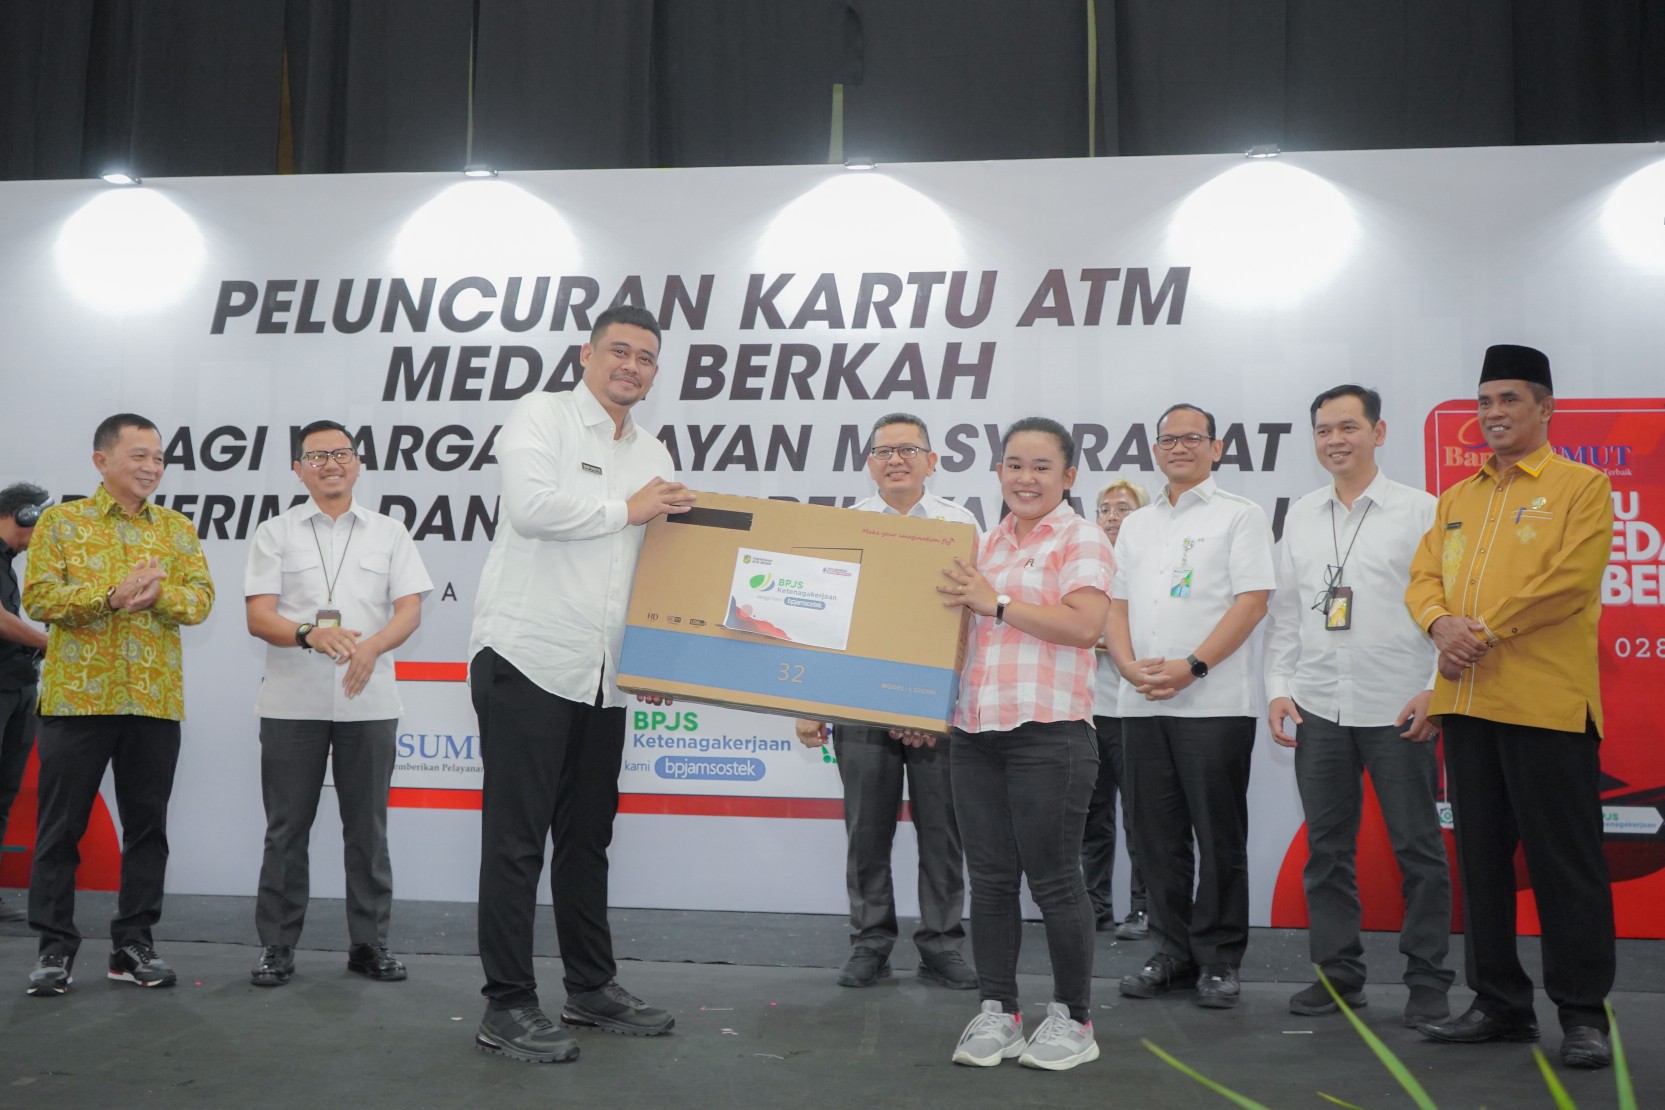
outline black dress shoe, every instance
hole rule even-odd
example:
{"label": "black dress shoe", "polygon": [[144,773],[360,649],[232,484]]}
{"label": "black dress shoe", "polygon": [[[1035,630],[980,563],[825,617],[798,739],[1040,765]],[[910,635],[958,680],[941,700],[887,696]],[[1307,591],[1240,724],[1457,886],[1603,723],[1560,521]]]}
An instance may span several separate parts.
{"label": "black dress shoe", "polygon": [[407,973],[403,963],[389,954],[385,946],[377,944],[353,944],[349,950],[347,967],[349,971],[380,981],[397,981],[406,979]]}
{"label": "black dress shoe", "polygon": [[1175,991],[1194,987],[1198,981],[1198,969],[1195,965],[1183,964],[1166,954],[1158,953],[1150,958],[1139,972],[1125,976],[1120,980],[1119,991],[1123,996],[1135,998],[1153,998]]}
{"label": "black dress shoe", "polygon": [[294,950],[292,946],[284,945],[268,945],[263,948],[260,960],[251,973],[251,981],[254,986],[273,987],[286,984],[294,972]]}
{"label": "black dress shoe", "polygon": [[1539,1038],[1539,1029],[1536,1021],[1507,1021],[1472,1008],[1454,1021],[1439,1023],[1427,1022],[1417,1025],[1416,1030],[1432,1040],[1448,1043],[1481,1043],[1496,1040],[1515,1042],[1536,1042]]}
{"label": "black dress shoe", "polygon": [[887,955],[869,948],[859,947],[854,949],[839,971],[836,981],[840,986],[862,988],[873,986],[881,979],[890,977],[892,972]]}
{"label": "black dress shoe", "polygon": [[1593,1027],[1577,1026],[1565,1030],[1561,1050],[1561,1057],[1564,1065],[1571,1068],[1597,1069],[1609,1067],[1612,1062],[1612,1052],[1606,1033]]}

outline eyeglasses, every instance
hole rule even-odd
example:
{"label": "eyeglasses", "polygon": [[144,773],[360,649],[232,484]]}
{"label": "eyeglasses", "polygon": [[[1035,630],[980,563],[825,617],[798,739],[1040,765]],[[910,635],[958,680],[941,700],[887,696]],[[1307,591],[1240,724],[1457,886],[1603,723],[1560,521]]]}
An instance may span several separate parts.
{"label": "eyeglasses", "polygon": [[1335,565],[1327,565],[1325,573],[1324,586],[1311,606],[1311,610],[1328,616],[1332,602],[1333,592],[1339,583],[1342,572],[1342,567]]}
{"label": "eyeglasses", "polygon": [[1118,519],[1124,519],[1136,510],[1137,506],[1127,506],[1118,505],[1114,506],[1099,506],[1096,513],[1101,517],[1108,517]]}
{"label": "eyeglasses", "polygon": [[328,451],[315,451],[307,452],[302,455],[302,460],[313,468],[322,468],[327,462],[332,460],[339,464],[344,465],[357,458],[356,450],[350,448],[341,448]]}
{"label": "eyeglasses", "polygon": [[1159,435],[1155,440],[1155,444],[1160,450],[1171,451],[1181,444],[1188,448],[1194,449],[1206,443],[1213,441],[1214,437],[1197,433],[1190,433],[1178,436],[1169,434]]}
{"label": "eyeglasses", "polygon": [[915,445],[905,445],[901,446],[881,446],[873,448],[869,453],[870,457],[882,462],[890,460],[894,456],[898,456],[905,461],[911,461],[926,453],[928,448]]}

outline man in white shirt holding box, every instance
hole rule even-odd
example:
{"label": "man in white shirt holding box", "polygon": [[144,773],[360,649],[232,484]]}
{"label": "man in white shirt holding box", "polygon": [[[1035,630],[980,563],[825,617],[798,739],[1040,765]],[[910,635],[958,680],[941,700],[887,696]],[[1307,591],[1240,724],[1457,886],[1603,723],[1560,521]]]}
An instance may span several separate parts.
{"label": "man in white shirt holding box", "polygon": [[405,526],[362,505],[352,495],[362,467],[349,435],[341,424],[323,419],[303,427],[295,436],[293,468],[311,499],[259,525],[249,551],[244,581],[248,632],[267,643],[265,676],[255,705],[260,722],[262,796],[268,823],[256,902],[256,924],[263,952],[250,977],[255,986],[278,987],[290,979],[309,898],[309,840],[327,767],[333,768],[333,786],[342,819],[349,936],[348,970],[378,981],[405,980],[406,967],[387,951],[393,879],[387,841],[387,803],[395,757],[400,704],[391,653],[416,630],[431,582]]}
{"label": "man in white shirt holding box", "polygon": [[624,696],[615,684],[627,605],[646,523],[661,515],[686,511],[696,496],[672,480],[673,463],[665,446],[633,420],[629,410],[649,394],[658,370],[660,328],[651,313],[623,304],[601,313],[580,355],[584,377],[570,393],[533,393],[516,404],[496,442],[503,480],[502,517],[479,584],[470,649],[470,686],[480,726],[482,761],[482,835],[478,932],[488,1008],[475,1037],[479,1049],[542,1064],[576,1059],[579,1042],[541,1010],[533,964],[533,923],[546,839],[553,837],[551,881],[566,995],[561,1022],[641,1037],[663,1034],[674,1026],[672,1014],[645,1004],[617,983],[608,919],[608,850],[616,812],[625,727]]}
{"label": "man in white shirt holding box", "polygon": [[[1436,728],[1427,717],[1437,652],[1402,603],[1413,556],[1436,515],[1434,496],[1389,480],[1374,459],[1387,434],[1378,393],[1355,385],[1342,385],[1318,395],[1310,408],[1317,459],[1334,480],[1298,500],[1289,510],[1277,558],[1278,586],[1269,611],[1266,668],[1269,722],[1275,742],[1294,749],[1295,776],[1305,814],[1309,855],[1303,875],[1308,906],[1310,956],[1350,1008],[1366,1005],[1360,901],[1354,860],[1363,804],[1361,776],[1368,769],[1403,878],[1404,915],[1400,938],[1409,997],[1402,1017],[1408,1026],[1448,1017],[1447,994],[1455,973],[1445,967],[1450,931],[1450,878],[1436,807]],[[1292,996],[1290,1011],[1305,1015],[1332,1013],[1338,1006],[1319,981]]]}
{"label": "man in white shirt holding box", "polygon": [[1241,991],[1237,972],[1248,940],[1247,795],[1260,678],[1243,647],[1264,615],[1275,578],[1270,528],[1258,504],[1217,488],[1211,473],[1222,452],[1212,415],[1191,404],[1173,405],[1157,423],[1156,458],[1168,484],[1152,505],[1128,517],[1120,531],[1107,642],[1113,660],[1126,682],[1119,696],[1126,776],[1124,802],[1133,812],[1138,855],[1148,891],[1149,927],[1158,949],[1140,971],[1121,979],[1123,996],[1148,999],[1195,985],[1194,1002],[1206,1008],[1235,1007]]}
{"label": "man in white shirt holding box", "polygon": [[[918,898],[921,918],[912,938],[919,954],[918,977],[951,989],[976,989],[978,978],[961,954],[964,943],[965,860],[954,809],[947,739],[928,746],[910,746],[889,729],[838,725],[830,730],[842,784],[847,835],[847,891],[851,907],[851,954],[840,969],[836,982],[850,988],[868,987],[891,975],[889,956],[898,939],[891,860],[905,773],[918,849]],[[923,420],[905,412],[881,416],[871,432],[867,468],[879,492],[852,505],[852,509],[977,524],[968,509],[929,493],[924,484],[938,462]],[[795,723],[798,739],[807,746],[819,746],[827,739],[828,725],[802,718]]]}

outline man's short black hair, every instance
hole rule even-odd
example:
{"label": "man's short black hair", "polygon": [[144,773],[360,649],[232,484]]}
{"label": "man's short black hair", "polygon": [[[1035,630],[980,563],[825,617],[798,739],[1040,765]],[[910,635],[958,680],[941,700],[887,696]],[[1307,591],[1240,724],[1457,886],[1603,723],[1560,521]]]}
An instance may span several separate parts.
{"label": "man's short black hair", "polygon": [[335,421],[326,419],[312,422],[299,429],[295,434],[292,445],[292,461],[297,462],[301,461],[304,443],[309,436],[321,432],[331,430],[339,431],[347,436],[350,444],[353,440],[352,433],[341,424]]}
{"label": "man's short black hair", "polygon": [[93,443],[94,451],[107,452],[114,448],[121,436],[122,428],[133,427],[146,430],[159,431],[156,424],[145,417],[134,413],[119,413],[108,417],[99,424],[95,432]]}
{"label": "man's short black hair", "polygon": [[1186,410],[1196,412],[1205,418],[1209,438],[1213,440],[1216,436],[1216,423],[1214,415],[1194,404],[1181,402],[1172,405],[1162,413],[1157,422],[1156,427],[1159,436],[1161,432],[1162,425],[1168,416],[1177,411]]}
{"label": "man's short black hair", "polygon": [[1006,429],[1001,441],[1001,445],[1003,454],[1013,435],[1028,432],[1039,432],[1053,436],[1057,441],[1064,458],[1065,468],[1074,467],[1076,452],[1076,445],[1072,435],[1062,424],[1050,418],[1035,416],[1016,420]]}
{"label": "man's short black hair", "polygon": [[0,518],[14,518],[19,511],[28,507],[42,505],[49,501],[49,495],[45,489],[29,482],[17,482],[0,489]]}
{"label": "man's short black hair", "polygon": [[1354,397],[1360,400],[1369,423],[1373,428],[1381,418],[1381,397],[1377,391],[1354,384],[1344,384],[1322,392],[1313,401],[1310,408],[1311,424],[1316,427],[1316,415],[1320,408],[1331,401],[1344,397]]}
{"label": "man's short black hair", "polygon": [[874,442],[878,431],[885,427],[895,425],[908,425],[918,429],[927,451],[931,449],[929,432],[923,419],[914,414],[902,412],[894,412],[880,417],[873,425],[868,441],[869,451]]}
{"label": "man's short black hair", "polygon": [[652,314],[642,307],[628,304],[620,304],[607,309],[596,318],[590,337],[591,344],[598,343],[608,327],[616,323],[637,327],[648,331],[654,335],[656,342],[662,342],[661,330],[657,321]]}

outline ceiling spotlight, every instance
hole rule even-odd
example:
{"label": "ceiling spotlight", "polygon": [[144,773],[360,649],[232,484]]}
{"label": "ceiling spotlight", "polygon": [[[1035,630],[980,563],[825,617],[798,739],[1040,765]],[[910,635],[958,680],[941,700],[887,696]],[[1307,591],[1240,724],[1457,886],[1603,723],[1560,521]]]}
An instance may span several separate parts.
{"label": "ceiling spotlight", "polygon": [[119,169],[113,169],[100,174],[101,180],[113,185],[138,185],[142,183],[142,179]]}
{"label": "ceiling spotlight", "polygon": [[1256,144],[1245,152],[1245,157],[1252,159],[1264,159],[1277,157],[1282,153],[1280,147],[1275,143]]}
{"label": "ceiling spotlight", "polygon": [[482,163],[472,163],[464,167],[463,172],[465,176],[473,178],[490,178],[498,176],[498,171],[489,165]]}
{"label": "ceiling spotlight", "polygon": [[871,171],[876,169],[876,164],[871,157],[853,157],[845,160],[843,164],[844,169],[851,171]]}

